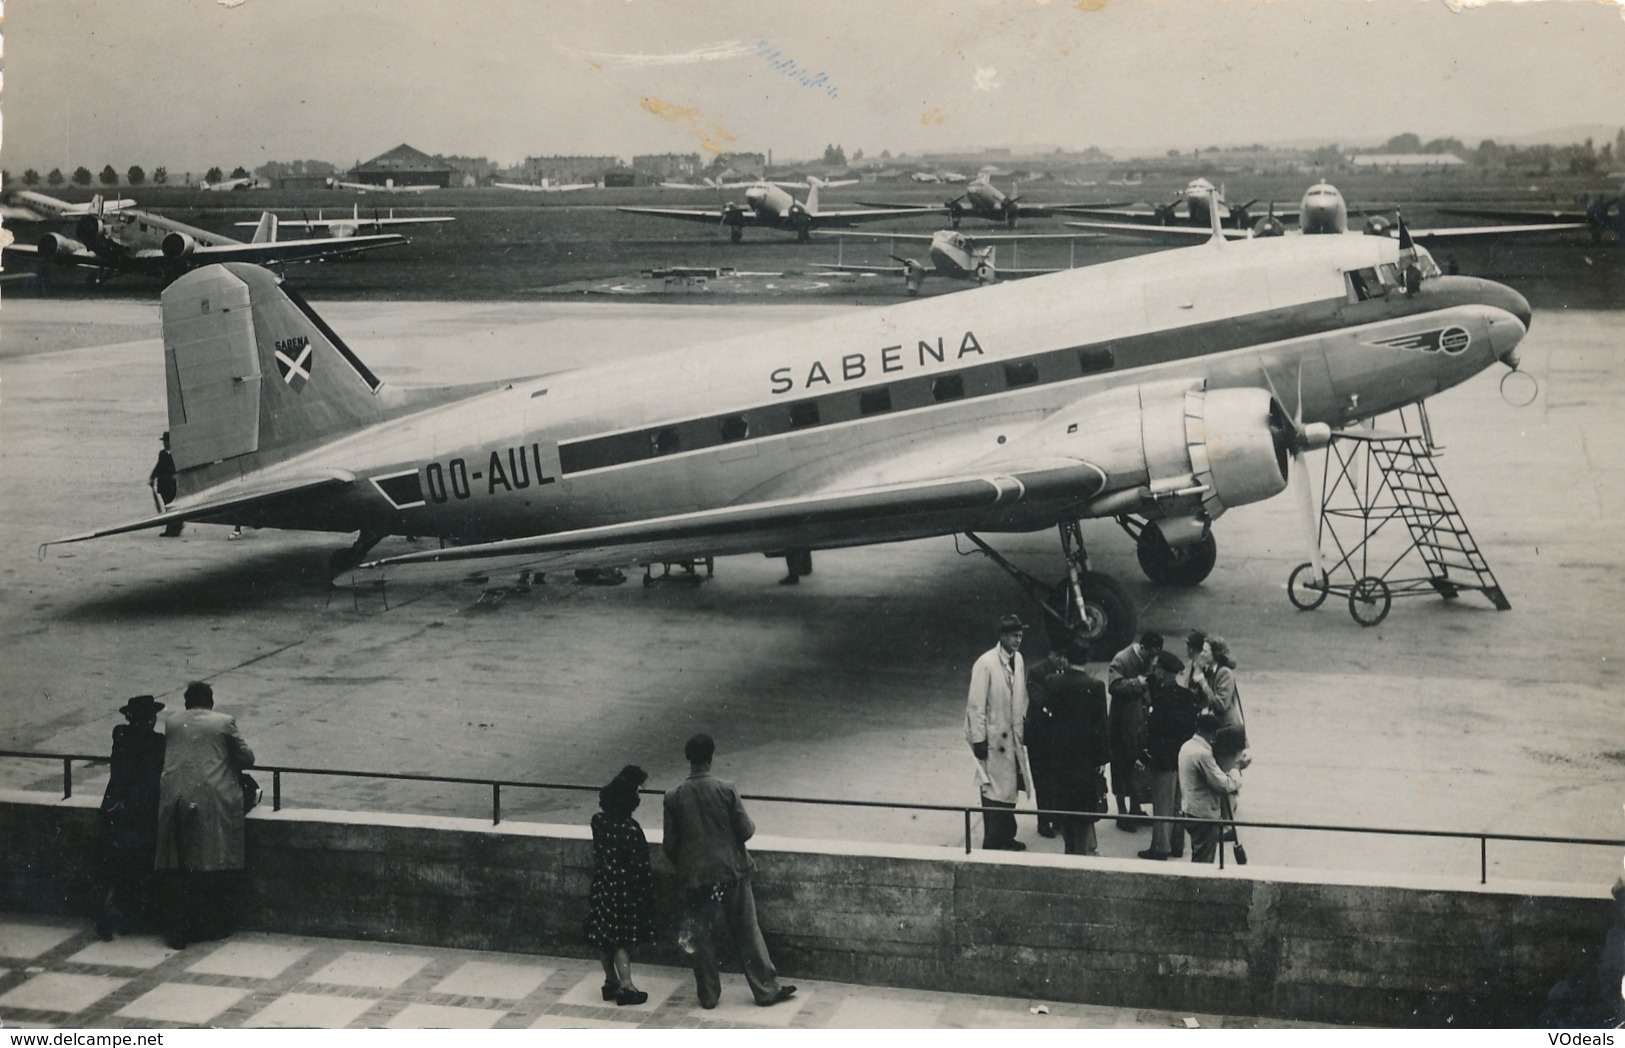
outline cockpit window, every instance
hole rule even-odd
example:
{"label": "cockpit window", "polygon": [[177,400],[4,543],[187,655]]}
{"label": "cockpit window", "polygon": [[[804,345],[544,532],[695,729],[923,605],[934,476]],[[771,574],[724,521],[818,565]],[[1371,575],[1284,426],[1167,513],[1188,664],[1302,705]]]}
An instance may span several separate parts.
{"label": "cockpit window", "polygon": [[1368,267],[1345,272],[1348,301],[1354,303],[1384,297],[1387,293],[1388,287],[1375,267]]}

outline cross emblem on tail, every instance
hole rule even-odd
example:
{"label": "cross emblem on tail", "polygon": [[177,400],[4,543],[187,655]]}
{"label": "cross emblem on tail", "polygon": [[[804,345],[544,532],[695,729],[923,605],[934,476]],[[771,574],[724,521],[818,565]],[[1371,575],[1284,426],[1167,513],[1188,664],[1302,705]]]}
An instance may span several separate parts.
{"label": "cross emblem on tail", "polygon": [[313,348],[307,336],[300,336],[292,339],[278,341],[275,352],[275,359],[282,378],[296,393],[301,391],[310,378],[313,365]]}

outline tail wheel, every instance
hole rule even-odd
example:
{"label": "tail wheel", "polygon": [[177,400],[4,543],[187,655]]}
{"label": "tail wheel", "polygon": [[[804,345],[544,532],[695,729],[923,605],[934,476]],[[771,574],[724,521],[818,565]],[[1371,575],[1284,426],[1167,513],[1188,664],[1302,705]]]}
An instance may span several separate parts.
{"label": "tail wheel", "polygon": [[1316,571],[1314,565],[1306,562],[1297,566],[1290,575],[1288,585],[1288,597],[1292,604],[1301,610],[1314,610],[1322,605],[1327,598],[1329,582],[1325,571]]}
{"label": "tail wheel", "polygon": [[1052,610],[1064,613],[1064,623],[1049,615],[1046,620],[1052,650],[1063,651],[1074,641],[1084,641],[1089,645],[1091,658],[1104,661],[1110,659],[1133,639],[1136,623],[1136,615],[1128,595],[1114,579],[1098,572],[1083,572],[1078,582],[1084,606],[1082,616],[1073,598],[1070,581],[1064,578],[1051,590],[1048,603]]}
{"label": "tail wheel", "polygon": [[1189,587],[1200,584],[1212,571],[1216,562],[1216,541],[1210,531],[1197,543],[1184,547],[1176,548],[1169,545],[1155,525],[1146,525],[1137,536],[1137,558],[1144,574],[1153,582],[1162,585]]}

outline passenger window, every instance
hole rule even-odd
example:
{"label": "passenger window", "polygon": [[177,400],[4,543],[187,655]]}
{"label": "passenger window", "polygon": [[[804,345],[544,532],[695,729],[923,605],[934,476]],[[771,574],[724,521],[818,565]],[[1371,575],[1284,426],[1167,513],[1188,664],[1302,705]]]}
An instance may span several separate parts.
{"label": "passenger window", "polygon": [[743,439],[748,435],[748,421],[743,415],[726,416],[721,422],[720,429],[721,437],[724,442],[731,442]]}
{"label": "passenger window", "polygon": [[650,440],[652,454],[658,456],[672,454],[679,450],[679,436],[676,428],[666,428],[652,434]]}
{"label": "passenger window", "polygon": [[796,428],[819,425],[820,420],[820,412],[816,401],[804,401],[790,405],[790,423],[792,427]]}
{"label": "passenger window", "polygon": [[1038,382],[1038,372],[1035,364],[1029,360],[1021,362],[1006,364],[1004,370],[1007,387],[1013,388]]}
{"label": "passenger window", "polygon": [[863,391],[860,395],[859,407],[861,415],[866,415],[889,412],[892,408],[889,386]]}
{"label": "passenger window", "polygon": [[1078,356],[1082,373],[1087,374],[1112,370],[1115,365],[1115,358],[1112,350],[1108,348],[1096,348],[1079,350]]}
{"label": "passenger window", "polygon": [[934,379],[931,384],[931,391],[934,399],[939,402],[959,399],[964,396],[964,386],[963,375],[953,374]]}

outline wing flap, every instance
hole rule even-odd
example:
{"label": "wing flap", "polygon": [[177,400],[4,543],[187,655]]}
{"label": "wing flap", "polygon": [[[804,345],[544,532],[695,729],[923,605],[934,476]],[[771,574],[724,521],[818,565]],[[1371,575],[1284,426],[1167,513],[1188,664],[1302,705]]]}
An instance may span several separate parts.
{"label": "wing flap", "polygon": [[47,547],[79,542],[182,522],[204,520],[230,512],[262,507],[287,499],[302,499],[319,492],[335,489],[354,482],[355,474],[342,470],[328,470],[317,474],[266,481],[251,481],[212,490],[199,498],[179,500],[164,512],[134,521],[48,541],[40,545],[41,554]]}

